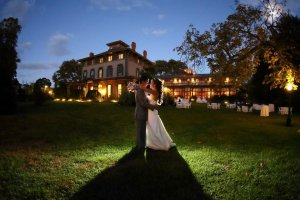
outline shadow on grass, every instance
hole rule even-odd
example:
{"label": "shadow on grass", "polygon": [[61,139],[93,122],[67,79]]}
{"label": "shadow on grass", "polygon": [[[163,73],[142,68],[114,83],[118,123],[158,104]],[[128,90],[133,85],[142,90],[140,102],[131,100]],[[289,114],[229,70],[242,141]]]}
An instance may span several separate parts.
{"label": "shadow on grass", "polygon": [[204,193],[201,186],[197,181],[184,159],[181,157],[176,148],[174,148],[167,152],[150,150],[146,151],[146,158],[140,154],[136,154],[134,150],[131,151],[122,158],[113,166],[105,170],[84,186],[71,198],[72,200],[83,199],[133,199],[156,199],[154,200],[163,199],[212,199]]}

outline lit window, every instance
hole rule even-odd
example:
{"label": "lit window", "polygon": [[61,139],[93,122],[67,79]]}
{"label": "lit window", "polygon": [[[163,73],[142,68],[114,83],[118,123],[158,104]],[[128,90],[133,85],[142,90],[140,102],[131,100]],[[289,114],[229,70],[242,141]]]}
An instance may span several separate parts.
{"label": "lit window", "polygon": [[137,59],[137,63],[140,63],[140,61],[141,60]]}
{"label": "lit window", "polygon": [[112,55],[109,55],[108,57],[108,61],[112,61]]}
{"label": "lit window", "polygon": [[122,84],[118,84],[118,96],[119,98],[122,93]]}
{"label": "lit window", "polygon": [[177,83],[177,79],[175,77],[174,79],[174,83]]}
{"label": "lit window", "polygon": [[107,85],[107,92],[108,98],[111,97],[111,93],[112,87],[111,85]]}
{"label": "lit window", "polygon": [[100,63],[103,63],[104,62],[103,58],[100,58]]}
{"label": "lit window", "polygon": [[181,83],[181,79],[179,79],[178,82]]}
{"label": "lit window", "polygon": [[123,59],[124,55],[123,57],[123,53],[119,53],[121,54],[118,54],[118,58],[121,59]]}

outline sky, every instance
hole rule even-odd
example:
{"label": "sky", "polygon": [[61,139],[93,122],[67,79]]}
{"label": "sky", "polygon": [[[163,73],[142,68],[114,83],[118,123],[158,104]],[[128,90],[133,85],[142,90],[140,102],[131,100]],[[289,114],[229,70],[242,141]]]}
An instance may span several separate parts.
{"label": "sky", "polygon": [[[172,50],[183,42],[185,33],[191,23],[202,33],[210,29],[212,24],[225,21],[227,16],[233,13],[235,9],[235,5],[234,0],[75,0],[0,0],[0,20],[9,17],[17,17],[20,21],[22,29],[18,39],[18,55],[21,60],[18,64],[17,73],[17,77],[20,83],[34,83],[37,79],[45,77],[52,81],[52,76],[59,68],[64,61],[73,59],[77,60],[88,56],[90,52],[97,54],[104,52],[109,48],[105,44],[115,41],[121,40],[130,45],[134,41],[137,47],[136,51],[142,54],[143,50],[147,50],[149,59],[153,62],[157,60],[168,60],[172,59],[179,60],[181,56]],[[300,0],[288,0],[287,8],[295,15],[300,16]],[[257,0],[241,0],[254,5]],[[209,73],[208,69],[204,67],[202,73]]]}

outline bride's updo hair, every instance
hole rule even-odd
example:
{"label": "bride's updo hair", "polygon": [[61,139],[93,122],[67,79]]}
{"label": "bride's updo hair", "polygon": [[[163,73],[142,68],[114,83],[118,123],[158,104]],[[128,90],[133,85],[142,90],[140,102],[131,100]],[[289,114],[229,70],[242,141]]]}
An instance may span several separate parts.
{"label": "bride's updo hair", "polygon": [[157,78],[154,78],[153,81],[155,85],[156,89],[158,93],[158,95],[157,104],[160,105],[163,103],[163,85],[161,80]]}

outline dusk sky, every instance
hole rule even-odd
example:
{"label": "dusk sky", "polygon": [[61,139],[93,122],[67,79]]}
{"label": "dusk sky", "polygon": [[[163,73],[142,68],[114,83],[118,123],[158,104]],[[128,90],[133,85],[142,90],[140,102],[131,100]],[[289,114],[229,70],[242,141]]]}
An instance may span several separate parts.
{"label": "dusk sky", "polygon": [[[235,7],[234,0],[75,0],[0,0],[0,15],[1,19],[12,16],[20,19],[22,30],[19,36],[18,45],[18,54],[21,61],[18,65],[17,73],[17,77],[20,83],[29,83],[34,82],[39,78],[46,77],[52,81],[52,76],[54,72],[58,70],[63,61],[83,58],[88,56],[91,51],[97,54],[107,50],[106,44],[113,41],[121,40],[129,45],[134,41],[137,45],[137,51],[142,54],[143,50],[148,50],[148,58],[152,61],[173,59],[177,60],[181,59],[173,49],[182,43],[185,33],[191,23],[201,32],[208,30],[213,23],[223,22],[229,14],[233,13]],[[300,16],[300,0],[289,0],[287,6],[290,10],[292,14]],[[255,0],[246,0],[252,4]],[[210,71],[204,70],[203,74]]]}

